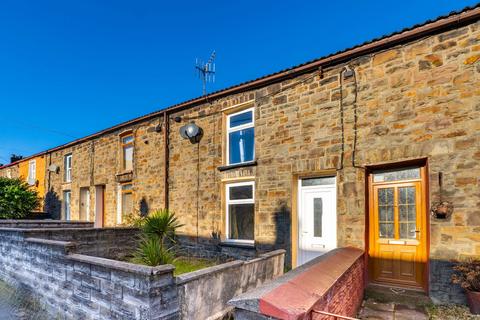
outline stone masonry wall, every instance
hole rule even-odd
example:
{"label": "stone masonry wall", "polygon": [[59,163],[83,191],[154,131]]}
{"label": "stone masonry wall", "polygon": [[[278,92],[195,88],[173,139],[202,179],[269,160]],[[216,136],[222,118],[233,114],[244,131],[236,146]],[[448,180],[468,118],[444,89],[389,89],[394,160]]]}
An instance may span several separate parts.
{"label": "stone masonry wall", "polygon": [[38,238],[59,241],[71,242],[75,244],[76,253],[111,259],[122,260],[131,256],[138,246],[140,231],[136,228],[120,228],[93,228],[71,229],[67,228],[57,229],[44,229],[28,230],[22,231],[25,237],[32,238]]}
{"label": "stone masonry wall", "polygon": [[229,312],[227,302],[235,295],[275,278],[283,273],[285,250],[280,250],[263,254],[257,258],[246,261],[237,260],[174,277],[173,273],[174,267],[170,265],[151,267],[113,260],[119,258],[118,252],[136,247],[128,242],[128,236],[134,234],[135,230],[130,228],[78,229],[25,229],[1,228],[0,236],[0,279],[28,290],[54,318],[73,319],[205,319]]}
{"label": "stone masonry wall", "polygon": [[221,319],[233,309],[226,303],[235,296],[272,280],[282,275],[284,268],[284,249],[271,252],[262,254],[258,258],[246,261],[242,261],[238,260],[181,275],[176,277],[176,281],[180,303],[180,313],[181,319],[187,320],[204,319]]}
{"label": "stone masonry wall", "polygon": [[[449,221],[430,221],[430,258],[441,263],[457,257],[480,256],[480,196],[478,189],[480,182],[480,21],[471,24],[347,61],[357,76],[341,81],[340,74],[344,65],[327,66],[322,71],[306,74],[261,88],[216,100],[170,115],[183,117],[181,124],[170,120],[169,204],[184,225],[181,232],[198,238],[211,238],[214,233],[224,237],[225,218],[222,206],[222,192],[225,182],[244,177],[255,180],[255,238],[257,251],[283,248],[287,250],[286,264],[291,264],[291,223],[294,216],[294,182],[297,176],[333,174],[337,177],[338,245],[365,248],[365,171],[362,167],[422,158],[428,159],[429,189],[429,204],[440,200],[438,177],[443,172],[443,188],[442,199],[452,202],[455,209]],[[106,225],[116,224],[118,184],[114,174],[119,172],[119,135],[121,130],[52,153],[52,162],[63,168],[63,154],[73,152],[73,182],[68,186],[61,181],[62,174],[51,174],[51,187],[58,193],[67,188],[72,190],[72,217],[78,217],[78,192],[80,187],[90,187],[90,195],[94,195],[93,185],[106,184]],[[161,119],[153,119],[126,128],[135,132],[135,153],[133,183],[136,207],[144,196],[152,210],[163,205],[163,134],[154,130]],[[257,165],[223,171],[216,170],[223,164],[223,110],[250,101],[255,108],[255,150]],[[198,145],[180,138],[178,128],[191,120],[203,129],[203,137]],[[432,284],[441,299],[458,299],[456,291],[446,278]]]}
{"label": "stone masonry wall", "polygon": [[153,268],[73,253],[76,247],[68,242],[31,238],[26,238],[20,233],[13,230],[0,231],[0,277],[5,281],[28,288],[54,318],[71,319],[178,319],[178,303],[173,274],[173,267],[168,265]]}
{"label": "stone masonry wall", "polygon": [[[155,131],[156,126],[164,120],[159,118],[107,134],[95,139],[53,152],[47,160],[47,165],[54,164],[60,167],[59,173],[50,173],[47,179],[48,189],[53,193],[60,203],[63,201],[63,191],[67,190],[71,191],[71,217],[73,221],[79,219],[80,203],[80,188],[90,188],[90,221],[93,221],[95,212],[95,186],[105,185],[104,226],[112,226],[119,224],[117,220],[118,206],[118,194],[120,183],[117,179],[117,175],[128,173],[123,171],[121,166],[120,135],[131,130],[134,137],[134,168],[131,174],[131,180],[134,192],[134,210],[138,214],[140,210],[140,202],[142,201],[147,211],[163,208],[163,159],[161,155],[163,134]],[[72,179],[71,183],[66,183],[64,177],[65,173],[64,158],[66,154],[72,154]],[[64,217],[63,208],[60,216]]]}

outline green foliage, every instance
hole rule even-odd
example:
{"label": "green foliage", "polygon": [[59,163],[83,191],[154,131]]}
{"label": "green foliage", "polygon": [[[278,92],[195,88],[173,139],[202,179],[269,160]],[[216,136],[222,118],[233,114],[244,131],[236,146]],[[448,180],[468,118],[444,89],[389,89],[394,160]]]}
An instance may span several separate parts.
{"label": "green foliage", "polygon": [[27,216],[31,211],[37,209],[40,203],[40,200],[36,191],[31,188],[28,184],[19,179],[13,179],[0,177],[0,219],[18,219]]}
{"label": "green foliage", "polygon": [[174,260],[173,264],[175,267],[174,275],[178,275],[202,269],[216,265],[219,262],[215,261],[206,259],[189,257],[181,257]]}
{"label": "green foliage", "polygon": [[166,240],[170,241],[171,243],[175,243],[175,233],[177,229],[183,226],[183,224],[180,224],[174,213],[169,211],[167,208],[162,210],[158,210],[154,212],[140,221],[139,222],[140,227],[145,235],[149,237],[155,238],[159,240],[162,247],[165,245]]}
{"label": "green foliage", "polygon": [[135,253],[132,262],[152,266],[157,266],[163,264],[168,264],[174,262],[174,256],[169,248],[162,248],[160,241],[156,238],[150,237],[144,237],[141,241],[139,247]]}
{"label": "green foliage", "polygon": [[167,209],[163,209],[154,212],[150,215],[142,219],[136,220],[135,224],[142,230],[142,238],[139,247],[134,255],[133,262],[154,266],[171,263],[174,261],[174,253],[175,235],[176,229],[184,225],[179,223],[173,212],[171,212]]}

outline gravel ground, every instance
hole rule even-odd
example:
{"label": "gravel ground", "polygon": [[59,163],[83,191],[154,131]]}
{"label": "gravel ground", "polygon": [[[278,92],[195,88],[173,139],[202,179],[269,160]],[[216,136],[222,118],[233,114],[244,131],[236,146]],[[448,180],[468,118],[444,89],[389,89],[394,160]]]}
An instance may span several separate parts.
{"label": "gravel ground", "polygon": [[458,305],[434,305],[426,307],[428,313],[431,320],[480,320],[480,315],[472,315],[469,311],[468,306]]}
{"label": "gravel ground", "polygon": [[41,309],[38,303],[33,299],[23,290],[15,289],[5,283],[0,281],[0,320],[43,320],[50,319]]}

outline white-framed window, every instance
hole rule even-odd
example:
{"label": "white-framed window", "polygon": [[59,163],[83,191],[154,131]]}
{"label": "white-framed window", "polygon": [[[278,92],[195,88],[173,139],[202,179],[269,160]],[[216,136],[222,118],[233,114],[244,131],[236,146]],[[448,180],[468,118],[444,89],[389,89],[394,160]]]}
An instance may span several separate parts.
{"label": "white-framed window", "polygon": [[36,160],[32,160],[30,161],[29,162],[29,167],[28,173],[27,182],[31,185],[35,184],[36,180]]}
{"label": "white-framed window", "polygon": [[132,184],[123,184],[119,185],[118,200],[117,224],[122,224],[126,217],[133,213],[133,191]]}
{"label": "white-framed window", "polygon": [[65,155],[64,160],[64,166],[65,170],[64,181],[67,182],[71,182],[72,178],[72,154],[67,154],[69,155]]}
{"label": "white-framed window", "polygon": [[253,161],[255,156],[254,137],[254,108],[249,108],[236,113],[231,114],[227,116],[226,125],[227,130],[226,145],[226,149],[227,165],[238,164]]}
{"label": "white-framed window", "polygon": [[133,159],[134,147],[133,142],[134,144],[134,138],[132,134],[131,134],[126,135],[121,137],[122,157],[122,169],[125,171],[131,171],[133,168]]}
{"label": "white-framed window", "polygon": [[67,191],[63,191],[63,200],[64,200],[63,204],[63,208],[65,220],[71,220],[71,191],[69,190],[65,190]]}
{"label": "white-framed window", "polygon": [[254,244],[254,215],[255,211],[254,196],[255,190],[254,181],[250,181],[246,182],[242,182],[226,184],[226,235],[226,241],[231,242]]}
{"label": "white-framed window", "polygon": [[6,173],[6,177],[8,178],[12,178],[11,169],[7,169]]}

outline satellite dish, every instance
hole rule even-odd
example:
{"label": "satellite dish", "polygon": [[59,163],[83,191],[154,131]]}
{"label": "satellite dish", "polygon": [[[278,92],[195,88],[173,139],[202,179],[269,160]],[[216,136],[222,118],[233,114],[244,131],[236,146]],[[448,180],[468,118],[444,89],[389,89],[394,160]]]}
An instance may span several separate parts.
{"label": "satellite dish", "polygon": [[181,127],[179,131],[182,138],[187,139],[189,139],[192,143],[199,142],[203,132],[202,129],[192,122],[188,124]]}
{"label": "satellite dish", "polygon": [[51,172],[57,173],[59,169],[59,167],[57,165],[53,164],[48,167],[48,171]]}

